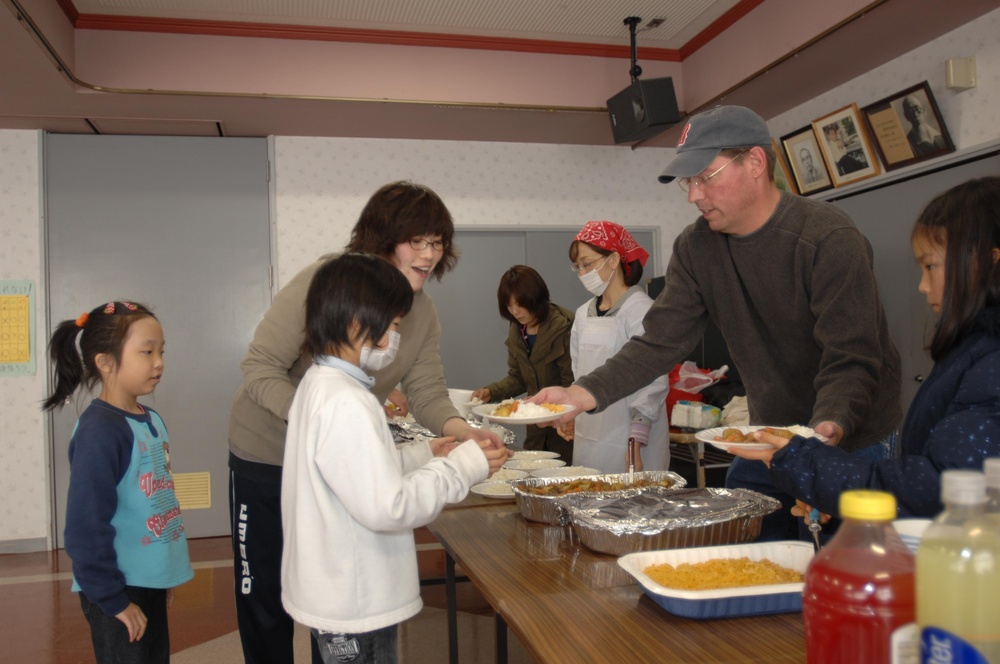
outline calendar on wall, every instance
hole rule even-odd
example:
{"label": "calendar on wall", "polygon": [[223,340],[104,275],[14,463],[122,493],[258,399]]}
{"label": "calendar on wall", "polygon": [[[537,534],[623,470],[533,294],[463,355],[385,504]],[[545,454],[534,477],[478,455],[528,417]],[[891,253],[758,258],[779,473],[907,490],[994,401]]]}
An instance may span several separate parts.
{"label": "calendar on wall", "polygon": [[34,375],[36,370],[34,346],[33,342],[35,329],[34,313],[35,307],[35,286],[32,280],[0,280],[0,376]]}

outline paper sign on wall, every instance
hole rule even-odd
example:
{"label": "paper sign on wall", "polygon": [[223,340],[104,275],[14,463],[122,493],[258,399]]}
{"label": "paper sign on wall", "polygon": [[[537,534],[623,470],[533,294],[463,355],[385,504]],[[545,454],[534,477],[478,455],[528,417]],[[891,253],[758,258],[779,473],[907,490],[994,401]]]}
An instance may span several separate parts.
{"label": "paper sign on wall", "polygon": [[35,293],[34,282],[29,280],[0,280],[0,376],[34,375],[36,370],[33,342],[35,329],[34,315],[35,305],[34,299]]}

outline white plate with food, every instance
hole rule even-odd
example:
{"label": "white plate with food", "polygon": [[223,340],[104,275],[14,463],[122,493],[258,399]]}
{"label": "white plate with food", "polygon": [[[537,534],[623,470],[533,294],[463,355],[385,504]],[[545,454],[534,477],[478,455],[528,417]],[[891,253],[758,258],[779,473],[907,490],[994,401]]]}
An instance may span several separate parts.
{"label": "white plate with food", "polygon": [[582,466],[563,466],[563,467],[534,470],[530,472],[530,476],[538,478],[579,477],[604,474],[598,469]]}
{"label": "white plate with food", "polygon": [[488,481],[473,485],[470,489],[471,492],[484,497],[493,498],[508,498],[513,499],[514,495],[512,487],[508,482],[500,481]]}
{"label": "white plate with food", "polygon": [[814,430],[808,427],[796,425],[776,427],[772,426],[743,425],[739,426],[717,427],[700,431],[694,435],[700,441],[709,443],[716,447],[727,451],[733,447],[737,447],[753,449],[772,449],[770,444],[758,442],[751,437],[752,433],[761,430],[766,430],[783,437],[789,438],[793,435],[799,435],[805,437],[816,437],[821,440],[825,440],[825,437],[817,435]]}
{"label": "white plate with food", "polygon": [[557,458],[560,456],[557,452],[542,450],[515,450],[510,458],[515,459],[548,459]]}
{"label": "white plate with food", "polygon": [[503,468],[519,470],[530,471],[541,469],[561,467],[566,465],[564,460],[556,459],[512,459],[503,464]]}
{"label": "white plate with food", "polygon": [[518,470],[505,468],[501,468],[487,479],[483,482],[506,482],[512,480],[522,479],[529,476],[529,472],[522,470]]}
{"label": "white plate with food", "polygon": [[534,424],[556,420],[574,409],[572,405],[550,404],[533,404],[518,400],[499,402],[472,407],[472,412],[477,415],[493,422],[504,424]]}

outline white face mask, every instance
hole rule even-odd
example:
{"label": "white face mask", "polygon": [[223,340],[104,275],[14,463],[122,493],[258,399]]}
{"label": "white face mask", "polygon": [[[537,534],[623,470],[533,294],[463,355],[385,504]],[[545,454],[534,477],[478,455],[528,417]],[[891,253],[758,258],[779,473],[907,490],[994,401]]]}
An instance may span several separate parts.
{"label": "white face mask", "polygon": [[382,370],[392,363],[396,356],[400,343],[401,338],[398,332],[390,330],[388,343],[386,348],[374,348],[370,346],[362,346],[359,361],[359,367],[367,373]]}
{"label": "white face mask", "polygon": [[596,267],[590,271],[578,277],[584,287],[591,293],[596,296],[601,296],[610,283],[611,276],[606,281],[601,279],[599,272],[604,266],[610,258],[609,254],[600,267]]}

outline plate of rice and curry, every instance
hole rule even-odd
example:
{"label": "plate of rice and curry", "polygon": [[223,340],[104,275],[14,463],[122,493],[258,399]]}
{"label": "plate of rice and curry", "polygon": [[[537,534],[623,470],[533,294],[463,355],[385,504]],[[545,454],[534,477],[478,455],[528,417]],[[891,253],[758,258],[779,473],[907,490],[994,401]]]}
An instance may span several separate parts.
{"label": "plate of rice and curry", "polygon": [[756,431],[764,431],[785,438],[790,438],[796,434],[806,438],[814,437],[825,442],[826,437],[818,435],[812,428],[798,425],[784,426],[765,426],[743,425],[739,426],[717,427],[700,431],[695,434],[697,440],[711,444],[720,449],[727,451],[733,447],[737,447],[753,449],[768,449],[773,447],[766,443],[759,442],[752,436]]}
{"label": "plate of rice and curry", "polygon": [[472,408],[473,413],[491,421],[503,424],[534,424],[556,420],[566,413],[574,410],[574,406],[568,405],[548,403],[536,404],[516,399],[510,399],[499,403],[483,404]]}

